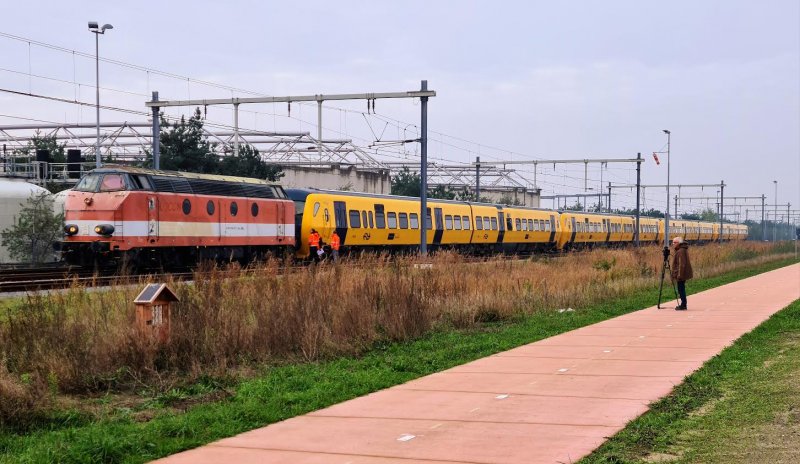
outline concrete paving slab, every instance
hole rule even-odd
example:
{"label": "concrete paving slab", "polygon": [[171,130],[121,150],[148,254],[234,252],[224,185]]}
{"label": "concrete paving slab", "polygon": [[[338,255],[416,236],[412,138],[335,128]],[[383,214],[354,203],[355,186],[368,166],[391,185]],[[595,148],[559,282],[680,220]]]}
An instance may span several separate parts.
{"label": "concrete paving slab", "polygon": [[796,299],[800,298],[800,265],[794,265],[690,296],[690,311],[658,310],[652,307],[482,359],[356,399],[162,459],[164,463],[205,463],[218,462],[383,464],[390,463],[473,463],[499,464],[573,462],[586,455],[630,421],[646,410],[648,404],[669,393],[681,380],[729,344]]}

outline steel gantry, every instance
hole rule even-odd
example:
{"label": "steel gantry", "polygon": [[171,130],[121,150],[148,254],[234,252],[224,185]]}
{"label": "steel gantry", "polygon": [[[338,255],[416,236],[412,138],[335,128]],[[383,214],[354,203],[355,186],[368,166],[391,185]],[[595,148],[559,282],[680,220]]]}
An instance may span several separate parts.
{"label": "steel gantry", "polygon": [[[422,80],[420,90],[416,91],[373,93],[299,95],[293,96],[269,97],[247,97],[243,98],[183,100],[164,101],[159,99],[158,92],[152,92],[152,100],[144,104],[152,109],[153,153],[154,167],[158,170],[159,162],[159,146],[158,141],[160,114],[160,108],[171,107],[226,105],[232,105],[234,110],[234,133],[233,138],[235,155],[239,154],[240,139],[239,120],[239,105],[244,104],[287,103],[290,110],[292,102],[318,102],[318,138],[317,151],[318,157],[322,158],[323,149],[322,144],[322,130],[323,102],[328,101],[359,100],[366,100],[368,105],[372,103],[373,108],[377,99],[419,98],[421,107],[420,118],[420,135],[419,139],[421,156],[420,167],[421,178],[420,199],[420,213],[421,219],[425,224],[427,209],[427,110],[428,98],[436,96],[436,92],[427,88],[427,80]],[[427,254],[427,228],[423,225],[420,229],[420,254]]]}

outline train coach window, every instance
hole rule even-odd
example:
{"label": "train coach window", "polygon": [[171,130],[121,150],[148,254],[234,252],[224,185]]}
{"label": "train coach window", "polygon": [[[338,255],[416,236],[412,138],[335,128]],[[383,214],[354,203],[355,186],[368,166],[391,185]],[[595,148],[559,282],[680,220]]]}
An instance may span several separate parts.
{"label": "train coach window", "polygon": [[368,213],[369,224],[369,228],[374,228],[374,220],[373,213],[374,212],[370,211]]}
{"label": "train coach window", "polygon": [[419,221],[418,214],[416,213],[411,213],[410,216],[410,228],[413,229],[419,229]]}
{"label": "train coach window", "polygon": [[182,203],[182,210],[185,215],[189,215],[191,211],[191,203],[189,199],[184,199]]}
{"label": "train coach window", "polygon": [[124,190],[125,183],[122,175],[118,174],[106,174],[103,178],[99,188],[101,192],[115,191]]}
{"label": "train coach window", "polygon": [[231,216],[236,216],[238,213],[238,206],[236,202],[235,201],[230,204],[230,212]]}
{"label": "train coach window", "polygon": [[483,230],[483,221],[482,217],[478,216],[475,219],[475,229],[478,230]]}
{"label": "train coach window", "polygon": [[213,201],[211,200],[210,199],[207,203],[207,212],[209,215],[213,215],[215,211],[215,206]]}
{"label": "train coach window", "polygon": [[512,218],[510,216],[506,218],[506,229],[510,231],[513,230],[512,222]]}
{"label": "train coach window", "polygon": [[388,224],[388,228],[392,229],[396,229],[397,227],[397,220],[396,213],[390,211],[387,215]]}
{"label": "train coach window", "polygon": [[361,216],[359,211],[357,210],[350,210],[349,212],[350,226],[352,228],[360,228],[361,226]]}
{"label": "train coach window", "polygon": [[551,231],[551,226],[550,222],[544,222],[544,231]]}
{"label": "train coach window", "polygon": [[452,215],[446,215],[445,218],[445,226],[446,230],[452,230],[453,228],[453,219]]}
{"label": "train coach window", "polygon": [[491,219],[490,217],[491,229],[492,230],[498,230],[498,221],[496,217],[492,217]]}
{"label": "train coach window", "polygon": [[259,212],[259,208],[257,203],[252,203],[251,208],[251,214],[254,218],[255,217],[257,216]]}
{"label": "train coach window", "polygon": [[408,217],[407,213],[400,213],[399,216],[399,221],[400,229],[408,229]]}
{"label": "train coach window", "polygon": [[454,216],[454,230],[462,230],[462,224],[461,217],[459,216]]}
{"label": "train coach window", "polygon": [[366,211],[362,210],[361,213],[361,220],[363,227],[364,228],[368,228],[368,224],[367,215]]}
{"label": "train coach window", "polygon": [[428,208],[426,215],[425,221],[426,223],[426,229],[428,230],[432,230],[432,221],[430,209]]}
{"label": "train coach window", "polygon": [[320,208],[320,203],[316,201],[313,207],[313,217],[316,217]]}
{"label": "train coach window", "polygon": [[515,221],[515,226],[517,231],[523,230],[522,229],[521,221],[518,217]]}
{"label": "train coach window", "polygon": [[470,220],[468,216],[462,216],[463,229],[466,230],[470,230]]}

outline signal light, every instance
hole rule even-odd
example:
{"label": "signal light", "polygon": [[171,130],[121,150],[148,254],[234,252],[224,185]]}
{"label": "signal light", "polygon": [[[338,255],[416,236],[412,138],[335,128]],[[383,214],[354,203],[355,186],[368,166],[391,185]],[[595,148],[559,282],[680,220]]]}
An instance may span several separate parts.
{"label": "signal light", "polygon": [[78,233],[79,229],[77,225],[70,224],[64,226],[64,232],[68,235],[75,235]]}
{"label": "signal light", "polygon": [[114,226],[112,225],[107,224],[103,224],[101,225],[97,225],[94,229],[95,233],[99,235],[108,236],[112,235],[114,231]]}

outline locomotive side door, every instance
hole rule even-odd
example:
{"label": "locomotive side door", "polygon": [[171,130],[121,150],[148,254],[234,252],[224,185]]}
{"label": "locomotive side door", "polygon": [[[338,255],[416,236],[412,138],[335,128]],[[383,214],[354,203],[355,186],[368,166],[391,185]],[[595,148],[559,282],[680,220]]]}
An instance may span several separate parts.
{"label": "locomotive side door", "polygon": [[286,234],[285,204],[282,202],[277,202],[277,218],[276,222],[277,228],[277,241],[282,242]]}
{"label": "locomotive side door", "polygon": [[158,238],[158,230],[159,226],[158,217],[158,198],[155,196],[147,196],[147,219],[148,223],[147,227],[148,231],[148,243],[155,243]]}

